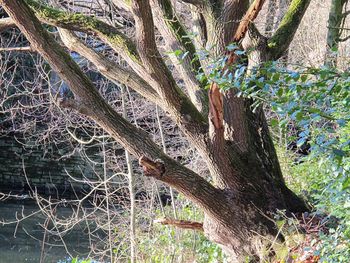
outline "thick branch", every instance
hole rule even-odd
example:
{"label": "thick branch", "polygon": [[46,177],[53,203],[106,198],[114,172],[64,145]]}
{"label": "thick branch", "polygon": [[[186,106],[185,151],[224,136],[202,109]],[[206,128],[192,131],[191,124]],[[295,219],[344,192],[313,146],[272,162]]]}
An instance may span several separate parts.
{"label": "thick branch", "polygon": [[246,13],[242,19],[233,37],[232,42],[238,42],[242,40],[248,30],[248,27],[251,22],[254,21],[257,16],[261,10],[265,1],[266,0],[255,0],[250,6]]}
{"label": "thick branch", "polygon": [[88,47],[72,32],[68,30],[64,29],[59,29],[60,35],[63,42],[69,49],[78,53],[86,58],[94,64],[102,75],[114,82],[121,83],[131,88],[137,92],[144,97],[157,104],[162,103],[158,95],[154,89],[146,82],[132,70],[126,69],[111,61],[107,58]]}
{"label": "thick branch", "polygon": [[192,24],[192,32],[194,35],[193,41],[196,48],[198,50],[204,49],[205,46],[208,39],[207,32],[207,28],[205,19],[202,13],[201,13],[194,7],[191,8]]}
{"label": "thick branch", "polygon": [[311,1],[312,0],[293,0],[290,5],[279,26],[274,35],[268,41],[268,50],[270,59],[275,60],[281,57],[288,48],[291,42],[292,41],[300,23]]}
{"label": "thick branch", "polygon": [[256,28],[255,24],[251,23],[248,27],[248,31],[246,35],[241,44],[241,45],[244,49],[245,50],[250,50],[247,55],[249,60],[248,67],[247,69],[249,73],[253,68],[255,68],[259,67],[262,63],[268,60],[266,49],[267,49],[267,38],[261,34],[257,28]]}
{"label": "thick branch", "polygon": [[48,62],[58,73],[71,89],[77,99],[75,106],[84,110],[84,113],[93,119],[124,147],[137,157],[146,156],[150,160],[160,159],[164,166],[164,171],[158,179],[169,184],[184,194],[204,209],[207,213],[217,217],[220,217],[222,207],[211,207],[212,197],[216,198],[224,203],[225,198],[224,194],[201,177],[164,154],[160,149],[150,138],[147,133],[135,127],[119,115],[111,106],[106,103],[92,83],[83,73],[75,62],[43,28],[29,7],[22,1],[4,0],[0,0],[0,2],[8,14],[12,17],[19,28],[33,46]]}

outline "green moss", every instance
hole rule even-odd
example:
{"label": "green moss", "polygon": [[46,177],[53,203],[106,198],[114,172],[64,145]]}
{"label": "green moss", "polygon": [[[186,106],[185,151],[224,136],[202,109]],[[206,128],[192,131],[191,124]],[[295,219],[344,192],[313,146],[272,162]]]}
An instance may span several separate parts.
{"label": "green moss", "polygon": [[139,56],[135,45],[121,33],[111,33],[105,32],[105,36],[106,35],[108,40],[111,44],[119,47],[123,47],[124,52],[131,58],[134,62],[141,63],[141,60]]}
{"label": "green moss", "polygon": [[206,124],[207,120],[203,116],[196,108],[194,105],[182,91],[180,91],[179,96],[180,94],[181,102],[181,107],[180,112],[182,116],[191,116],[191,118],[195,118],[192,120],[196,123],[199,123]]}
{"label": "green moss", "polygon": [[286,46],[288,46],[296,31],[298,27],[299,23],[303,16],[311,0],[293,0],[290,5],[279,26],[276,32],[273,36],[268,42],[268,47],[274,58],[278,57],[282,53],[283,53]]}
{"label": "green moss", "polygon": [[38,17],[52,23],[56,25],[67,25],[73,27],[85,28],[90,29],[95,27],[98,22],[96,18],[77,13],[74,14],[58,10],[42,4],[32,0],[25,0],[28,4],[34,11]]}
{"label": "green moss", "polygon": [[33,9],[37,16],[46,22],[56,26],[61,26],[69,29],[74,30],[85,32],[91,32],[96,33],[99,37],[108,41],[112,45],[119,49],[123,50],[134,62],[140,63],[140,59],[136,47],[133,42],[129,39],[122,33],[115,28],[94,17],[88,16],[78,13],[70,13],[58,10],[47,6],[37,2],[33,0],[26,0],[29,6]]}
{"label": "green moss", "polygon": [[125,4],[128,4],[126,5],[131,6],[132,2],[132,0],[124,0]]}

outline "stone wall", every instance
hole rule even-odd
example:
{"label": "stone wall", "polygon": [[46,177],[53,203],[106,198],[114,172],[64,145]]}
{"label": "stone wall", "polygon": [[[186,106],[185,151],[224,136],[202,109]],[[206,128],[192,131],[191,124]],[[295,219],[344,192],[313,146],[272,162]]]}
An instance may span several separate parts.
{"label": "stone wall", "polygon": [[37,147],[30,147],[21,143],[13,136],[7,136],[5,137],[0,137],[0,192],[7,192],[26,194],[31,188],[36,189],[39,193],[49,195],[57,195],[61,197],[65,197],[70,196],[76,192],[80,194],[85,190],[89,189],[88,185],[81,182],[76,182],[70,176],[80,180],[86,178],[94,180],[95,174],[94,170],[102,170],[102,167],[92,167],[92,165],[77,154],[70,155],[66,158],[62,158],[62,151],[53,146]]}

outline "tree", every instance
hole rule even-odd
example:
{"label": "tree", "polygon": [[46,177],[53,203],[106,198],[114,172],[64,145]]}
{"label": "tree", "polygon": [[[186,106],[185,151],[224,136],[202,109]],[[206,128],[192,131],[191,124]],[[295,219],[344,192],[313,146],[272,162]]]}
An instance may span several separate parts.
{"label": "tree", "polygon": [[349,37],[341,38],[345,21],[345,20],[349,12],[343,12],[344,7],[348,0],[331,0],[331,6],[329,14],[328,23],[327,41],[326,52],[326,57],[325,61],[326,65],[334,67],[338,66],[337,65],[337,54],[339,43],[347,40]]}
{"label": "tree", "polygon": [[[248,70],[257,67],[263,62],[278,59],[287,49],[311,0],[293,0],[275,33],[269,38],[262,36],[252,22],[262,8],[264,0],[255,0],[249,8],[249,0],[182,0],[196,8],[194,24],[200,33],[192,42],[176,13],[170,0],[156,0],[112,1],[115,5],[132,12],[136,31],[135,40],[126,36],[121,29],[89,16],[68,13],[31,0],[0,0],[1,4],[11,18],[0,20],[7,29],[14,22],[36,51],[40,53],[67,84],[74,94],[74,99],[64,98],[60,99],[60,106],[73,109],[91,118],[139,160],[145,175],[156,178],[177,190],[203,209],[205,216],[203,228],[206,236],[211,240],[221,245],[234,258],[234,262],[241,262],[249,255],[253,262],[263,258],[262,251],[277,239],[283,240],[271,216],[278,210],[285,210],[287,214],[308,211],[304,201],[295,195],[285,184],[262,107],[252,110],[253,100],[236,96],[237,90],[220,91],[220,85],[211,82],[208,94],[205,90],[206,81],[197,81],[196,74],[207,75],[209,61],[227,54],[226,69],[237,61],[239,52],[226,52],[226,45],[236,41],[240,49],[248,51]],[[128,86],[166,111],[206,162],[210,173],[211,181],[207,180],[168,156],[145,132],[135,127],[115,111],[102,97],[92,83],[73,60],[40,23],[48,24],[59,28],[61,39],[70,50],[77,52],[94,63],[103,75],[112,80]],[[98,38],[109,46],[125,60],[129,67],[122,68],[83,44],[73,31],[83,32]],[[180,89],[158,49],[155,38],[155,26],[164,39],[167,48],[175,53],[169,55],[185,84],[186,92]],[[205,46],[209,46],[209,59],[203,61],[196,59],[196,48],[199,52]],[[181,59],[175,54],[179,49],[184,54]]]}

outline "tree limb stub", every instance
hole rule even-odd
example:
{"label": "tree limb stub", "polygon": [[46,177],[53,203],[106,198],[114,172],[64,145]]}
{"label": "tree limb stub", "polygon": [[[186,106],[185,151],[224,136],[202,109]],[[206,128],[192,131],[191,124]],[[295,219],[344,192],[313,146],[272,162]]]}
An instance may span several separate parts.
{"label": "tree limb stub", "polygon": [[223,130],[223,99],[218,84],[214,83],[213,83],[210,88],[209,93],[210,112],[209,116],[216,130]]}
{"label": "tree limb stub", "polygon": [[57,101],[57,105],[60,107],[72,110],[72,109],[83,115],[88,116],[89,116],[89,108],[87,107],[83,104],[78,101],[80,100],[68,98],[58,98]]}
{"label": "tree limb stub", "polygon": [[179,220],[168,218],[159,218],[161,219],[156,219],[152,222],[157,223],[164,225],[169,225],[177,227],[177,228],[186,229],[196,230],[202,232],[204,231],[203,227],[203,223],[191,221],[183,220]]}
{"label": "tree limb stub", "polygon": [[159,161],[153,161],[149,158],[145,156],[143,156],[139,159],[139,163],[143,168],[144,175],[147,176],[154,177],[158,179],[165,173],[165,167],[163,162]]}

